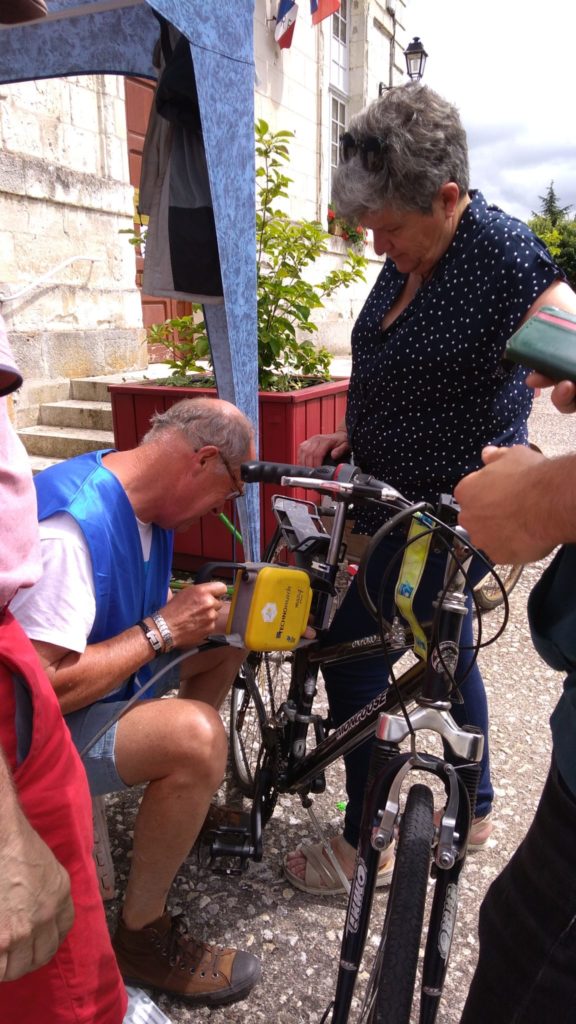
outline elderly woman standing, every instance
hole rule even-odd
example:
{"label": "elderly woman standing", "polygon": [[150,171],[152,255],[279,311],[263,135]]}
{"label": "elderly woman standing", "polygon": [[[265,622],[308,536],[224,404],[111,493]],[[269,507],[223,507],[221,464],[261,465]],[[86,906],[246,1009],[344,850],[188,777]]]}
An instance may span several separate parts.
{"label": "elderly woman standing", "polygon": [[[543,303],[561,307],[574,298],[563,274],[541,241],[522,223],[488,204],[480,192],[469,190],[467,141],[457,109],[426,86],[412,84],[391,89],[353,119],[341,142],[340,160],[332,195],[339,216],[372,229],[375,253],[387,255],[382,269],[352,331],[352,369],[345,422],[334,433],[312,436],[301,447],[299,459],[307,465],[320,465],[328,453],[337,458],[352,450],[356,464],[415,500],[436,499],[441,492],[452,492],[462,476],[480,467],[483,446],[527,444],[527,424],[533,393],[524,383],[525,371],[501,361],[506,340]],[[337,726],[389,684],[385,662],[372,660],[324,668],[332,718]],[[332,839],[332,852],[344,873],[351,878],[371,744],[369,740],[345,759],[348,799],[343,835]],[[340,877],[319,844],[301,847],[286,857],[284,868],[290,882],[304,891],[329,894],[344,891]],[[488,738],[487,700],[479,667],[474,663],[462,686],[463,703],[453,706],[455,720],[480,726]],[[333,622],[332,634],[343,640],[372,634],[374,627],[353,585]],[[490,814],[493,795],[487,742],[469,849],[485,846],[492,829]],[[441,586],[445,559],[440,553],[428,567],[414,607],[426,616]],[[406,538],[391,536],[378,548],[373,567],[376,586]],[[358,533],[373,534],[383,520],[378,510],[360,509],[356,523]],[[456,672],[457,682],[469,671],[471,651],[462,650]],[[461,645],[472,645],[472,613],[465,616]],[[381,865],[379,884],[387,884],[391,876],[391,860]]]}

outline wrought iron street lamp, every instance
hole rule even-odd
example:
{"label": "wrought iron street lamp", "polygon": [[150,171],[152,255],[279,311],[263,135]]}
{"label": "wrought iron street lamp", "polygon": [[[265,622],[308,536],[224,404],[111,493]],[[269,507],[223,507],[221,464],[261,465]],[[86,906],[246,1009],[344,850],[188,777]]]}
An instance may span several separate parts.
{"label": "wrought iron street lamp", "polygon": [[[408,77],[413,81],[420,81],[424,73],[426,61],[428,55],[419,37],[414,37],[404,52]],[[393,69],[394,35],[391,41],[391,50],[389,80],[388,86],[383,82],[379,83],[378,95],[381,96],[392,86]]]}
{"label": "wrought iron street lamp", "polygon": [[428,55],[419,37],[414,37],[406,49],[404,53],[406,63],[407,73],[409,77],[412,81],[420,81],[423,75],[427,57]]}

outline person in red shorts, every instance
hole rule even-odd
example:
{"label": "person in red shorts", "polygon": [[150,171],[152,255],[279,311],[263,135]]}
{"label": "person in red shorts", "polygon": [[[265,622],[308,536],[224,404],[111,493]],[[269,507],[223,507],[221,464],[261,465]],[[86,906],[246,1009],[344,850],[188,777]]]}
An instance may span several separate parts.
{"label": "person in red shorts", "polygon": [[23,382],[14,362],[0,317],[0,632],[0,939],[0,1021],[5,1024],[122,1024],[128,1001],[110,941],[92,855],[93,836],[90,798],[84,771],[61,714],[54,691],[43,670],[33,648],[7,607],[16,590],[34,584],[41,568],[34,488],[25,452],[9,421],[6,396]]}

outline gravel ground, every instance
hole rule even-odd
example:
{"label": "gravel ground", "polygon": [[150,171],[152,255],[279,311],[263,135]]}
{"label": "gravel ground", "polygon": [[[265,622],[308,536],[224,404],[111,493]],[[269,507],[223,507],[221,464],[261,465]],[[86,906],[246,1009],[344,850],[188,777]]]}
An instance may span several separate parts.
{"label": "gravel ground", "polygon": [[[157,1003],[174,1023],[211,1020],[216,1024],[273,1024],[318,1024],[333,994],[346,901],[344,897],[309,897],[292,889],[281,876],[282,855],[303,840],[315,838],[309,818],[296,797],[283,797],[266,831],[264,859],[238,878],[213,874],[202,851],[193,853],[180,872],[171,892],[170,911],[182,911],[191,931],[207,940],[236,945],[256,953],[262,960],[263,980],[246,1001],[218,1010],[187,1007],[184,1002],[156,994]],[[562,677],[542,663],[532,651],[526,619],[526,597],[542,570],[542,563],[527,567],[511,598],[511,618],[503,638],[480,654],[490,704],[492,773],[496,792],[494,812],[495,829],[487,850],[470,855],[461,880],[459,913],[445,992],[438,1016],[438,1024],[457,1024],[476,961],[478,907],[489,884],[507,862],[530,824],[547,773],[551,747],[548,718],[561,690]],[[560,416],[545,395],[536,400],[531,423],[531,437],[549,456],[575,449],[576,418]],[[133,792],[109,797],[108,809],[111,843],[116,868],[118,892],[123,890],[129,863],[133,824],[139,793]],[[336,804],[344,798],[343,772],[340,763],[329,770],[326,792],[315,801],[315,810],[329,832],[338,831],[342,820]],[[369,944],[377,942],[386,901],[385,890],[376,894],[373,916],[376,931]],[[114,926],[121,902],[117,899],[106,903],[110,926]],[[224,787],[220,796],[228,802],[236,796]],[[495,612],[484,623],[496,623]]]}

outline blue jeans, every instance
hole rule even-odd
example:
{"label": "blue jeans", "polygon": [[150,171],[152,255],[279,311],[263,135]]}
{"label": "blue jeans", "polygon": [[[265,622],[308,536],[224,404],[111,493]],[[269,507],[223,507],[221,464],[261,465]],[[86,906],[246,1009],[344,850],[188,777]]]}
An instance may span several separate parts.
{"label": "blue jeans", "polygon": [[[323,669],[332,721],[337,727],[382,692],[389,684],[386,658],[375,657],[328,664]],[[484,755],[481,764],[482,769],[475,816],[483,816],[490,811],[493,795],[490,777],[488,743],[488,710],[485,689],[479,668],[476,662],[461,689],[464,702],[453,704],[452,715],[459,725],[469,724],[480,727],[485,737]],[[348,799],[344,827],[344,837],[353,846],[357,845],[372,742],[371,737],[345,757],[347,795]],[[356,639],[374,634],[378,626],[364,607],[354,581],[334,618],[326,639],[327,644]],[[414,602],[414,611],[421,621],[430,621],[433,602],[442,588],[446,563],[446,553],[440,552],[430,556]],[[405,537],[385,537],[371,560],[367,582],[375,601],[387,566],[405,543]],[[401,561],[401,555],[388,577],[383,608],[385,617],[392,618],[393,596]],[[471,648],[473,643],[472,597],[467,591],[468,613],[463,619],[461,642],[463,648]],[[455,674],[456,683],[463,677],[470,664],[473,651],[462,649]],[[486,574],[485,564],[473,564],[469,573],[474,584]]]}

